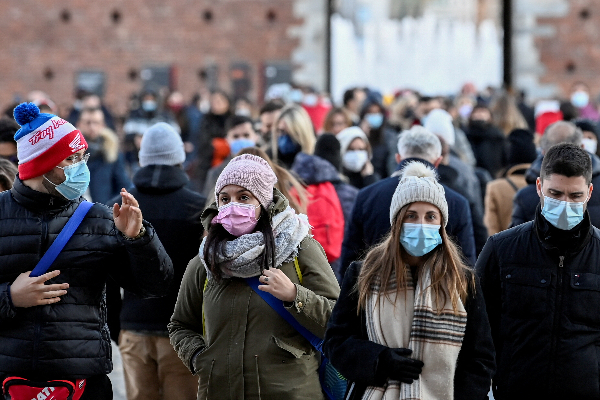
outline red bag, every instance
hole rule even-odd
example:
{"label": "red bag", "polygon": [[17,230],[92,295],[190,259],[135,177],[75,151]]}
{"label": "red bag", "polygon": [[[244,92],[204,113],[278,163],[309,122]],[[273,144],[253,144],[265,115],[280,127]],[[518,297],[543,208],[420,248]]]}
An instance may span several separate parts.
{"label": "red bag", "polygon": [[340,257],[343,238],[344,236],[344,217],[340,201],[334,186],[331,182],[324,182],[318,184],[308,185],[306,189],[309,193],[309,204],[307,208],[307,215],[310,223],[313,228],[312,231],[315,240],[319,242],[325,251],[328,261],[332,262],[336,260]]}
{"label": "red bag", "polygon": [[79,400],[83,394],[86,383],[85,379],[78,380],[74,383],[66,380],[55,380],[44,382],[37,382],[18,377],[8,377],[3,382],[3,388],[4,400]]}

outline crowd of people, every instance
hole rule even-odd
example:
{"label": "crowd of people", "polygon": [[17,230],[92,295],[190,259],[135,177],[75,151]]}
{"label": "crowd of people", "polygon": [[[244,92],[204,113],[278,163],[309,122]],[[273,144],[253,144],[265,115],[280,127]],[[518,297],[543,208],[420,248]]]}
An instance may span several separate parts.
{"label": "crowd of people", "polygon": [[[339,105],[311,88],[284,86],[272,88],[260,108],[245,98],[234,99],[220,89],[186,102],[179,92],[164,93],[145,90],[132,98],[127,116],[114,115],[98,95],[78,90],[72,109],[58,109],[45,93],[31,92],[28,102],[9,106],[0,121],[0,378],[6,398],[18,400],[18,386],[59,388],[57,381],[71,382],[77,399],[111,399],[111,339],[121,351],[127,399],[326,399],[320,381],[321,349],[348,384],[345,399],[482,399],[492,389],[496,399],[565,398],[596,399],[600,394],[600,313],[600,269],[595,262],[600,241],[600,197],[592,197],[593,185],[600,177],[598,135],[600,112],[585,83],[577,82],[567,99],[545,99],[529,104],[524,96],[488,88],[478,91],[468,83],[454,96],[427,96],[407,88],[388,96],[362,86],[348,89]],[[52,248],[78,209],[93,204],[62,250]],[[46,273],[31,273],[54,251],[56,258]],[[309,334],[323,341],[322,349],[306,338]]]}

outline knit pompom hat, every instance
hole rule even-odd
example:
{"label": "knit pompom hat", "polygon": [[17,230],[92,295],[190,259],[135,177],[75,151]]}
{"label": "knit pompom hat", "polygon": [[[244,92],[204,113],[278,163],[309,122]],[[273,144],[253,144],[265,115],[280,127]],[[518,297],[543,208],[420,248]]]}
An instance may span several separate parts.
{"label": "knit pompom hat", "polygon": [[186,156],[183,142],[178,132],[170,125],[164,122],[160,122],[151,126],[143,135],[140,147],[139,156],[139,162],[141,167],[145,167],[149,165],[174,165],[183,164]]}
{"label": "knit pompom hat", "polygon": [[448,224],[448,207],[445,195],[445,191],[441,184],[436,180],[436,172],[421,162],[414,161],[407,164],[401,172],[401,178],[392,198],[390,212],[390,222],[392,226],[399,211],[406,205],[415,202],[426,202],[435,205],[440,211],[443,217],[444,227]]}
{"label": "knit pompom hat", "polygon": [[43,175],[55,168],[59,163],[76,152],[88,148],[87,143],[80,131],[67,121],[55,115],[40,112],[39,108],[34,103],[21,103],[14,110],[13,114],[16,121],[21,127],[16,133],[14,138],[17,143],[17,151],[19,162],[18,170],[20,179],[25,180]]}
{"label": "knit pompom hat", "polygon": [[369,140],[367,136],[361,128],[355,126],[349,127],[344,129],[337,134],[336,137],[340,143],[342,157],[348,150],[348,148],[353,141],[358,138],[362,139],[365,143],[369,144]]}
{"label": "knit pompom hat", "polygon": [[277,178],[274,172],[268,163],[263,158],[249,154],[243,154],[232,159],[218,177],[215,188],[215,199],[218,204],[218,195],[222,188],[228,185],[238,185],[250,191],[259,201],[266,210],[273,201],[273,187],[277,182]]}

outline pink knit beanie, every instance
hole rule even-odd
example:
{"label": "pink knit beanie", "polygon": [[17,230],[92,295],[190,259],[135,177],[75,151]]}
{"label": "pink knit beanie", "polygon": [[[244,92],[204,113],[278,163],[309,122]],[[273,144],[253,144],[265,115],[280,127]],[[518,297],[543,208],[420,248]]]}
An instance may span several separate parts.
{"label": "pink knit beanie", "polygon": [[267,161],[260,157],[249,154],[243,154],[232,159],[219,176],[216,183],[215,192],[215,198],[218,204],[218,195],[222,188],[228,185],[238,185],[250,191],[259,201],[262,206],[267,209],[273,200],[273,187],[277,182],[277,178]]}

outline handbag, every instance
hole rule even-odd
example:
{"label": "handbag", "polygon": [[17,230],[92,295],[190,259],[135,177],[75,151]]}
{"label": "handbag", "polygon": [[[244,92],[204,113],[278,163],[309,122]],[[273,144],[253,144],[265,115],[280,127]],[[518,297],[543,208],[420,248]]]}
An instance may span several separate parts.
{"label": "handbag", "polygon": [[[321,363],[319,369],[319,376],[322,389],[329,400],[343,400],[347,389],[348,382],[333,366],[324,354],[322,348],[323,341],[300,324],[284,306],[282,301],[278,299],[271,294],[258,289],[259,281],[258,277],[254,277],[245,279],[248,285],[270,306],[285,320],[305,338],[309,341],[314,348],[321,354]],[[295,261],[297,270],[299,270],[296,259]]]}
{"label": "handbag", "polygon": [[[3,396],[5,400],[26,400],[39,399],[66,400],[79,400],[84,391],[86,383],[85,379],[78,380],[74,383],[66,380],[53,380],[44,382],[34,381],[19,377],[13,376],[9,376],[2,383]],[[37,277],[44,274],[48,270],[81,223],[85,216],[93,205],[93,203],[86,201],[82,201],[52,244],[45,253],[30,274],[30,277]]]}

